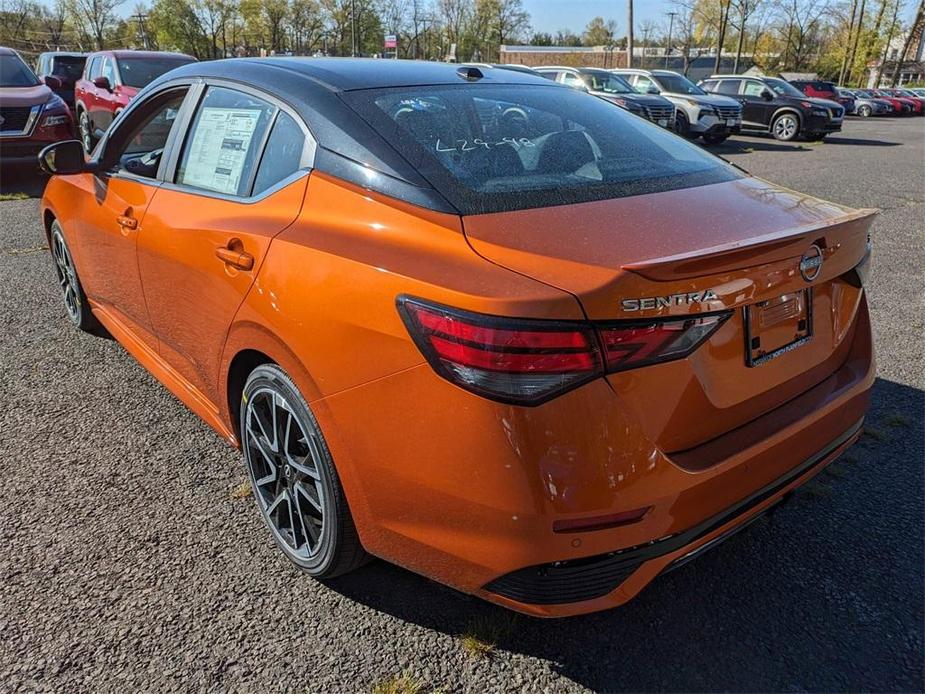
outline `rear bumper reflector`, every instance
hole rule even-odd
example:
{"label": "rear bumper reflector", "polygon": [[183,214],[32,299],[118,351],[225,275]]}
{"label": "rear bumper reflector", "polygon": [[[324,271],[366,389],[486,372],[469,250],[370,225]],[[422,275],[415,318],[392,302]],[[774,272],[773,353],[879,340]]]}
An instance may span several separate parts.
{"label": "rear bumper reflector", "polygon": [[602,555],[533,566],[511,572],[488,583],[483,589],[505,598],[527,604],[559,604],[586,601],[606,595],[614,590],[645,562],[681,550],[749,512],[774,496],[798,479],[819,465],[835,451],[856,436],[861,430],[863,423],[861,419],[824,448],[777,479],[732,506],[689,529],[646,544],[619,550]]}

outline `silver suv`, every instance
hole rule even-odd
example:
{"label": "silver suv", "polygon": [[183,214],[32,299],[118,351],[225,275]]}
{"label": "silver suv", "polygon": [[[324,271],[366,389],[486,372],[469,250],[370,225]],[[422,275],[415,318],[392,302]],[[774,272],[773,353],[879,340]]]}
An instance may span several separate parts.
{"label": "silver suv", "polygon": [[742,121],[742,108],[738,101],[732,98],[708,94],[682,75],[676,72],[664,70],[617,69],[611,71],[626,79],[639,93],[658,94],[666,98],[676,106],[675,130],[682,135],[695,140],[700,135],[708,144],[718,144],[739,131]]}

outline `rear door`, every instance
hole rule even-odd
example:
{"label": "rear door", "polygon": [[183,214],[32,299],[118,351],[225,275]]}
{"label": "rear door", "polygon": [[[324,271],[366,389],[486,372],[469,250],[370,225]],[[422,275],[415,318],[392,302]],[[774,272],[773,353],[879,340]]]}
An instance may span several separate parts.
{"label": "rear door", "polygon": [[207,86],[191,120],[182,145],[172,157],[168,179],[150,204],[138,248],[138,264],[154,331],[158,335],[161,355],[187,382],[213,402],[217,402],[218,367],[225,337],[236,312],[251,287],[273,237],[292,223],[301,210],[310,162],[311,140],[307,130],[294,114],[268,96],[237,87],[212,84]]}

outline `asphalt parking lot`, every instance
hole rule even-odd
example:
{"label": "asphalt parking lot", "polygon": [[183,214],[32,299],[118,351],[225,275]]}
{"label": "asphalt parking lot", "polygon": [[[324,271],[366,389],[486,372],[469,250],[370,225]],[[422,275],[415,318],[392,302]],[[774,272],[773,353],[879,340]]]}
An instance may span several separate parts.
{"label": "asphalt parking lot", "polygon": [[[923,690],[923,569],[925,562],[923,276],[925,265],[925,119],[853,120],[823,144],[785,144],[764,138],[735,137],[716,151],[757,176],[842,203],[883,210],[874,228],[875,261],[870,291],[879,373],[867,432],[862,441],[781,508],[683,569],[659,579],[632,603],[613,612],[549,622],[513,615],[380,561],[325,585],[299,574],[273,546],[250,498],[240,492],[246,474],[239,456],[165,390],[114,342],[78,333],[68,325],[32,199],[0,202],[0,388],[6,404],[0,413],[0,690],[237,690],[366,691],[404,672],[423,683],[423,691],[686,691]],[[22,172],[4,171],[1,192],[38,193],[42,183]],[[497,645],[485,655],[464,647],[466,634]]]}

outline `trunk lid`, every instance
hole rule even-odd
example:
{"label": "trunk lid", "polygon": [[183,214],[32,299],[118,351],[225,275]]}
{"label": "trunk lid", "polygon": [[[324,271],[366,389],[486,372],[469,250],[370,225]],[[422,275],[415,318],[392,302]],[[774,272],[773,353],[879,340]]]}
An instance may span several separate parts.
{"label": "trunk lid", "polygon": [[[855,210],[781,188],[753,177],[713,185],[582,204],[464,217],[465,233],[474,250],[488,260],[574,294],[590,319],[603,321],[689,315],[731,309],[731,318],[687,359],[611,374],[608,379],[625,406],[636,412],[647,434],[666,452],[688,449],[754,419],[823,381],[845,361],[861,291],[841,278],[864,258],[873,210]],[[798,347],[753,367],[746,364],[746,307],[808,290],[813,336]],[[799,268],[805,256],[807,275],[818,274],[807,281]]]}

